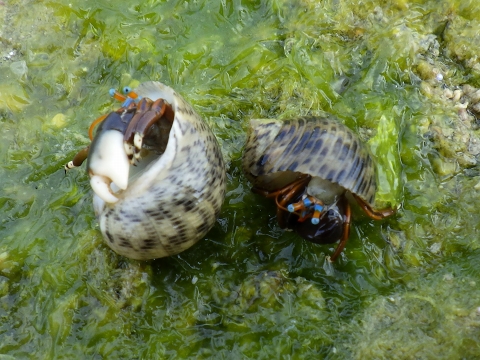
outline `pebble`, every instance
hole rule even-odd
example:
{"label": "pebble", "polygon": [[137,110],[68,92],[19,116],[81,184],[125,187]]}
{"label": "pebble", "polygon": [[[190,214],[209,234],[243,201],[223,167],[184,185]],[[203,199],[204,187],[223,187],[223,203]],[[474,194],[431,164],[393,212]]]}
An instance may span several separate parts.
{"label": "pebble", "polygon": [[28,70],[28,68],[25,61],[21,60],[23,61],[17,61],[10,64],[10,68],[13,73],[19,77],[22,77],[27,74]]}
{"label": "pebble", "polygon": [[66,115],[62,113],[57,113],[51,120],[51,125],[52,125],[57,128],[61,128],[65,126],[66,124]]}

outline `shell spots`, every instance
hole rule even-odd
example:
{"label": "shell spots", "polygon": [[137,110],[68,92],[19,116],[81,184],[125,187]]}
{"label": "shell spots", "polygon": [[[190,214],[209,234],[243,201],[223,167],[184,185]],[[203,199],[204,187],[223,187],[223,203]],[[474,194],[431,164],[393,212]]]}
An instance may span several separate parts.
{"label": "shell spots", "polygon": [[197,231],[201,233],[204,233],[208,231],[208,227],[207,223],[202,223],[197,227]]}
{"label": "shell spots", "polygon": [[144,241],[143,239],[143,243],[140,248],[143,250],[148,250],[152,249],[156,247],[158,242],[154,239],[145,239]]}
{"label": "shell spots", "polygon": [[307,143],[304,149],[314,153],[318,153],[323,147],[324,142],[323,138],[319,136],[319,132],[318,131],[314,131],[316,132],[312,135],[312,140]]}
{"label": "shell spots", "polygon": [[344,169],[341,169],[336,176],[338,182],[343,182],[345,178],[346,172]]}
{"label": "shell spots", "polygon": [[119,246],[126,248],[128,248],[130,249],[134,247],[132,245],[128,238],[124,237],[118,237],[119,242]]}
{"label": "shell spots", "polygon": [[115,241],[115,240],[112,234],[107,230],[105,233],[107,238],[108,239],[110,243],[114,243]]}
{"label": "shell spots", "polygon": [[257,166],[261,167],[265,165],[268,161],[269,157],[267,154],[265,154],[261,156],[257,162]]}
{"label": "shell spots", "polygon": [[184,208],[185,206],[185,211],[193,211],[191,210],[195,209],[195,201],[194,201],[191,199],[187,199],[183,204]]}
{"label": "shell spots", "polygon": [[[265,131],[261,133],[256,136],[257,141],[262,139],[266,137],[269,137],[271,132],[269,131]],[[272,126],[269,124],[266,127]]]}
{"label": "shell spots", "polygon": [[284,139],[288,133],[288,130],[283,130],[281,131],[280,131],[275,139],[275,140],[279,142],[284,140]]}

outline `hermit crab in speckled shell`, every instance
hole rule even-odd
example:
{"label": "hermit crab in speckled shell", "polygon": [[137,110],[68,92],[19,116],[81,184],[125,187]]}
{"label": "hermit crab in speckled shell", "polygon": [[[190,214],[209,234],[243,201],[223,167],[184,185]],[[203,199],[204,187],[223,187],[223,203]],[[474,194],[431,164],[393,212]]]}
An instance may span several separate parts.
{"label": "hermit crab in speckled shell", "polygon": [[224,200],[226,177],[223,159],[218,142],[209,127],[186,101],[171,88],[159,82],[143,82],[126,97],[112,91],[113,96],[120,100],[125,101],[120,109],[98,119],[91,125],[90,136],[95,125],[100,123],[90,146],[79,152],[75,158],[65,166],[66,170],[79,165],[87,158],[87,169],[94,194],[94,208],[106,243],[118,254],[134,259],[145,260],[173,255],[185,250],[202,238],[213,227]]}
{"label": "hermit crab in speckled shell", "polygon": [[333,117],[307,117],[289,120],[251,120],[250,127],[243,158],[244,172],[253,185],[252,191],[268,198],[274,198],[277,206],[277,217],[280,227],[293,230],[305,239],[321,244],[340,242],[331,258],[333,262],[340,254],[345,246],[349,236],[351,213],[350,206],[346,194],[351,193],[362,209],[373,219],[382,219],[394,213],[394,209],[374,210],[374,201],[376,189],[376,179],[374,163],[366,147],[352,131]]}

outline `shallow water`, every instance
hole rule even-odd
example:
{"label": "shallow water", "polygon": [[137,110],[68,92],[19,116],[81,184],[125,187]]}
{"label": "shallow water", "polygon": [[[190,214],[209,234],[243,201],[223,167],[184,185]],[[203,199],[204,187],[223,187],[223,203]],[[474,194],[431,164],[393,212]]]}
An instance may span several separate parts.
{"label": "shallow water", "polygon": [[[480,270],[478,153],[480,144],[475,97],[450,98],[447,93],[465,85],[480,88],[480,6],[477,1],[375,1],[221,1],[122,1],[0,1],[0,159],[0,208],[0,353],[17,358],[306,358],[368,358],[425,359],[480,358]],[[91,121],[119,106],[108,95],[108,89],[159,79],[183,95],[212,128],[220,142],[228,167],[228,193],[219,221],[206,238],[179,256],[142,263],[118,256],[104,244],[92,208],[88,177],[82,169],[64,174],[63,165],[89,141],[87,131]],[[376,199],[379,206],[391,203],[400,207],[396,215],[381,222],[370,220],[355,207],[350,240],[344,252],[334,265],[325,260],[335,246],[311,244],[277,227],[273,204],[248,191],[250,185],[241,172],[241,151],[249,118],[282,118],[323,113],[330,112],[365,139],[377,161],[380,186]]]}

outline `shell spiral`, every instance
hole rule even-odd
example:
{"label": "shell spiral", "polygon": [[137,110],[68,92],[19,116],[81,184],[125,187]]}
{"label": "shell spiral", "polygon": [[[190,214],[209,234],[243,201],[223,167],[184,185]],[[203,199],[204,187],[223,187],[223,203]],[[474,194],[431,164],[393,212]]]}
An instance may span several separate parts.
{"label": "shell spiral", "polygon": [[94,199],[94,206],[100,224],[100,228],[107,244],[118,254],[134,259],[145,260],[173,255],[187,249],[203,237],[213,227],[224,200],[226,176],[222,154],[218,142],[209,127],[186,101],[170,87],[158,82],[147,82],[142,84],[134,91],[140,96],[155,100],[161,98],[171,104],[175,116],[165,152],[149,163],[147,167],[130,179],[126,190],[118,194],[119,200],[114,204],[106,203],[95,194]]}
{"label": "shell spiral", "polygon": [[255,119],[250,121],[250,130],[245,147],[243,162],[244,172],[252,183],[266,188],[270,178],[281,172],[289,172],[306,174],[333,182],[356,195],[373,207],[376,188],[375,169],[373,161],[367,149],[354,132],[333,117],[304,117],[290,120],[261,120]]}

